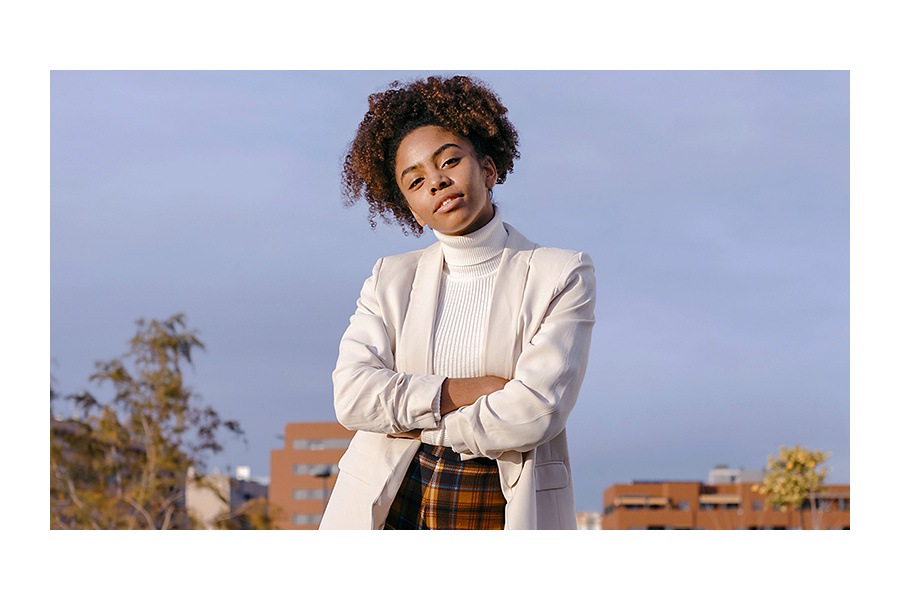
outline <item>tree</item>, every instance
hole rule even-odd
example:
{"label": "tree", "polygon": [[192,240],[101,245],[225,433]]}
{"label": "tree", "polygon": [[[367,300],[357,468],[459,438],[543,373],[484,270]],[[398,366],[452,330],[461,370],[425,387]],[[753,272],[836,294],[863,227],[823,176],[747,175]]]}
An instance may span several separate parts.
{"label": "tree", "polygon": [[[811,512],[813,529],[818,527],[818,505],[817,498],[828,470],[824,463],[830,455],[817,450],[808,450],[798,446],[791,448],[782,445],[777,456],[769,456],[763,482],[753,486],[754,490],[764,495],[766,504],[785,511],[790,508],[802,509],[807,502]],[[803,511],[799,509],[800,527],[804,528]]]}
{"label": "tree", "polygon": [[[238,422],[222,419],[212,407],[202,405],[199,396],[184,384],[182,366],[192,363],[192,352],[205,347],[193,331],[187,329],[184,315],[177,314],[164,321],[137,321],[138,331],[131,341],[129,351],[121,358],[98,362],[90,380],[100,385],[111,385],[114,391],[112,399],[103,403],[88,392],[61,397],[51,388],[51,527],[67,529],[168,529],[193,527],[183,501],[188,468],[201,472],[208,454],[220,452],[219,434],[222,429],[242,437],[243,432]],[[69,417],[54,415],[54,403],[65,400],[71,407]]]}
{"label": "tree", "polygon": [[213,523],[213,528],[226,530],[241,529],[277,529],[276,522],[281,518],[282,512],[279,507],[269,504],[265,498],[254,498],[240,505],[236,510],[220,514]]}

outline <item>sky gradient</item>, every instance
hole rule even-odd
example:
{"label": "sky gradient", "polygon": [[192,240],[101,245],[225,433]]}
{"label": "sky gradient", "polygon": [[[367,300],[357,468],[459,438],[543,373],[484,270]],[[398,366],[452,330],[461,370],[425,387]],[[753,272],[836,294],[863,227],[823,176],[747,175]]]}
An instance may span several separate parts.
{"label": "sky gradient", "polygon": [[[637,479],[703,480],[716,464],[760,470],[780,445],[798,444],[830,452],[831,483],[850,482],[850,83],[847,71],[476,71],[502,98],[520,135],[521,160],[495,195],[505,220],[542,245],[587,251],[596,264],[599,293],[588,374],[568,426],[578,510],[601,510],[603,488]],[[94,361],[122,355],[140,317],[162,319],[181,311],[206,345],[187,381],[222,417],[238,419],[247,432],[247,444],[232,439],[209,464],[226,471],[247,464],[254,475],[269,475],[269,459],[287,422],[333,420],[330,379],[340,338],[364,280],[378,257],[422,247],[435,241],[430,231],[415,239],[386,224],[370,230],[365,206],[343,207],[338,184],[342,157],[366,108],[366,96],[392,81],[426,74],[412,71],[56,71],[51,74],[50,325],[51,372],[61,393],[90,389],[107,398],[112,390],[87,386]]]}

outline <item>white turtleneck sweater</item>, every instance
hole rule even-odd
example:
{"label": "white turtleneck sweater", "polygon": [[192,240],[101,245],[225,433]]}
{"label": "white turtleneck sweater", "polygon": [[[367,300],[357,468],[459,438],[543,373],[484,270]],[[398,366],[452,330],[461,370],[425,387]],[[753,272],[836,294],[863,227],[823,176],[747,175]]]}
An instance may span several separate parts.
{"label": "white turtleneck sweater", "polygon": [[[481,358],[487,326],[487,317],[497,272],[508,235],[503,225],[499,210],[495,206],[493,219],[479,230],[461,237],[434,232],[442,247],[444,262],[434,333],[434,373],[451,378],[482,377]],[[422,442],[434,445],[443,445],[444,435],[443,420],[437,428],[422,431],[421,438]],[[440,420],[440,393],[434,403],[435,418]]]}

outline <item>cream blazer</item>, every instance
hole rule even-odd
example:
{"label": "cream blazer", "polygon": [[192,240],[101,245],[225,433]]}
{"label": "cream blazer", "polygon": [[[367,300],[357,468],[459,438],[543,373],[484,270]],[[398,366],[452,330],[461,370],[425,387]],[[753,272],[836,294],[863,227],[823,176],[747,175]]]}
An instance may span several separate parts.
{"label": "cream blazer", "polygon": [[[537,246],[504,222],[509,234],[497,273],[482,357],[483,373],[511,379],[502,390],[480,397],[475,403],[444,416],[445,442],[465,458],[486,457],[497,460],[506,506],[506,529],[572,529],[576,527],[573,487],[565,430],[566,420],[574,406],[585,373],[594,319],[595,283],[593,264],[587,254]],[[420,440],[389,438],[388,434],[435,427],[439,424],[432,406],[445,377],[433,372],[433,330],[444,262],[440,242],[421,250],[379,259],[362,289],[357,308],[340,343],[338,360],[333,375],[335,412],[340,423],[357,432],[339,463],[339,473],[319,529],[382,529],[394,497],[419,446]]]}

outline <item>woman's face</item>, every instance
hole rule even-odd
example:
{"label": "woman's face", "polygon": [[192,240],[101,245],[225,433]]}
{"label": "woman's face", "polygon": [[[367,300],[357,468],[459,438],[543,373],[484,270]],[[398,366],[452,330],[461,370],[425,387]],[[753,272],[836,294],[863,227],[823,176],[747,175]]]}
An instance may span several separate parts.
{"label": "woman's face", "polygon": [[492,219],[494,213],[488,190],[496,183],[497,175],[496,167],[490,157],[479,158],[469,141],[437,126],[423,126],[411,132],[400,142],[395,163],[396,180],[416,220],[420,225],[448,235],[463,235],[478,230]]}

